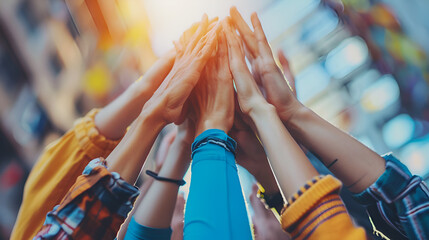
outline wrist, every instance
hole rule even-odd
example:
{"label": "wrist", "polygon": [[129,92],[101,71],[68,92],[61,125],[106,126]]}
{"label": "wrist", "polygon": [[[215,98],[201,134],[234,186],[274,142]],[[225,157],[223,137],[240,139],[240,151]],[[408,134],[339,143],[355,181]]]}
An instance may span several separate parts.
{"label": "wrist", "polygon": [[306,122],[313,117],[315,113],[311,110],[303,105],[301,107],[297,108],[294,112],[285,122],[283,118],[282,117],[282,121],[285,126],[291,133],[292,134],[299,132],[302,128],[302,124]]}
{"label": "wrist", "polygon": [[211,119],[202,119],[198,122],[196,130],[196,135],[194,136],[198,136],[205,131],[209,129],[218,129],[224,131],[226,134],[229,130],[231,128],[227,126],[226,121],[227,120]]}
{"label": "wrist", "polygon": [[155,131],[162,131],[160,130],[166,126],[169,123],[164,120],[162,113],[162,109],[158,106],[148,103],[144,105],[138,117],[137,117],[135,122],[138,124],[144,124],[148,126],[151,126],[154,130]]}
{"label": "wrist", "polygon": [[[150,98],[153,93],[154,90],[151,89],[150,85],[145,78],[145,76],[143,76],[129,86],[126,91],[128,92],[127,94],[129,99],[133,101],[133,104],[139,103],[143,104]],[[144,106],[143,105],[139,105],[140,109]]]}
{"label": "wrist", "polygon": [[264,118],[268,116],[272,116],[273,114],[277,114],[276,111],[275,107],[267,102],[262,102],[255,104],[249,112],[249,117],[255,122],[259,119]]}
{"label": "wrist", "polygon": [[291,121],[298,121],[294,119],[301,117],[300,114],[308,110],[308,108],[300,102],[295,99],[290,101],[293,101],[287,105],[288,106],[283,108],[281,107],[277,107],[277,111],[280,118],[286,127]]}

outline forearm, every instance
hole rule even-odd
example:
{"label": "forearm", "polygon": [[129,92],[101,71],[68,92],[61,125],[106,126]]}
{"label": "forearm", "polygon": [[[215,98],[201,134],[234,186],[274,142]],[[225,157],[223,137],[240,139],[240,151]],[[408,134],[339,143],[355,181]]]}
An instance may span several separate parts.
{"label": "forearm", "polygon": [[385,169],[385,163],[384,159],[349,135],[340,130],[329,123],[307,108],[303,107],[287,122],[286,126],[293,136],[321,160],[335,176],[339,178],[350,191],[355,192],[361,192],[375,182]]}
{"label": "forearm", "polygon": [[[142,201],[142,200],[150,188],[154,180],[153,178],[148,178],[147,180],[143,182],[139,189],[140,190],[140,194],[136,200],[134,206],[138,206],[139,206]],[[120,230],[118,232],[117,239],[119,240],[123,240],[125,236],[132,217],[135,213],[137,209],[138,208],[134,207],[131,211],[127,217],[125,221],[121,226]]]}
{"label": "forearm", "polygon": [[99,111],[99,112],[95,117],[95,124],[100,133],[104,136],[109,139],[117,139],[121,138],[124,134],[127,128],[138,115],[140,112],[144,103],[145,103],[150,96],[146,96],[146,91],[142,93],[138,93],[138,90],[132,86],[138,85],[134,82],[127,90],[116,99]]}
{"label": "forearm", "polygon": [[[169,228],[173,214],[177,197],[179,187],[177,184],[163,181],[154,181],[151,187],[143,199],[136,212],[134,217],[137,223],[152,228]],[[190,144],[184,143],[178,136],[173,143],[170,149],[167,158],[158,175],[162,177],[173,179],[182,179],[189,165],[190,151]]]}
{"label": "forearm", "polygon": [[126,89],[120,96],[105,107],[96,115],[95,120],[96,127],[97,127],[101,134],[110,139],[118,139],[123,136],[127,128],[135,119],[141,111],[143,106],[152,95],[165,77],[167,76],[174,62],[174,55],[172,51],[156,62],[148,71],[148,72]]}
{"label": "forearm", "polygon": [[256,112],[251,112],[250,116],[254,122],[257,129],[258,134],[261,139],[264,146],[278,182],[282,191],[286,198],[290,197],[310,179],[318,174],[298,145],[283,125],[275,110],[272,106],[268,104]]}
{"label": "forearm", "polygon": [[158,134],[166,124],[159,119],[149,110],[144,110],[132,125],[130,129],[118,145],[106,159],[110,171],[118,172],[124,180],[133,185],[139,174],[149,152]]}

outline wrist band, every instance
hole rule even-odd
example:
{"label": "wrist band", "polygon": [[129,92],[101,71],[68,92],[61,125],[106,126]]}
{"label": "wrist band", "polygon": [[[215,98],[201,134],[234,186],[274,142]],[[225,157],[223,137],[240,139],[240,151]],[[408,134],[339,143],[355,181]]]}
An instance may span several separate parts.
{"label": "wrist band", "polygon": [[210,137],[205,138],[204,140],[197,143],[194,143],[192,147],[192,151],[194,151],[200,147],[205,145],[209,143],[211,143],[222,147],[226,150],[234,154],[234,156],[236,155],[235,148],[236,148],[236,144],[234,140],[231,137],[232,143],[227,140],[226,140],[216,137],[208,136]]}
{"label": "wrist band", "polygon": [[164,181],[174,183],[180,186],[182,186],[186,184],[186,181],[182,180],[184,179],[179,180],[167,178],[158,176],[158,174],[152,171],[148,170],[146,170],[146,174],[150,176],[159,181]]}

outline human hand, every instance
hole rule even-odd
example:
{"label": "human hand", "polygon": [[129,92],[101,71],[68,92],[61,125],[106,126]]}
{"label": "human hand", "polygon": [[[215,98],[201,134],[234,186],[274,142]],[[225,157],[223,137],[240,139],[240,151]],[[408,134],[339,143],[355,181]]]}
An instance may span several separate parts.
{"label": "human hand", "polygon": [[221,32],[218,42],[218,50],[215,56],[210,59],[205,67],[200,80],[195,88],[192,101],[194,111],[197,118],[197,124],[196,135],[200,134],[204,131],[211,128],[220,129],[227,132],[231,129],[234,119],[234,94],[232,74],[229,69],[229,65],[227,45],[225,35]]}
{"label": "human hand", "polygon": [[[260,22],[256,13],[252,14],[251,21],[254,29],[253,33],[236,8],[234,6],[230,11],[231,18],[245,45],[245,49],[246,55],[252,67],[253,75],[256,81],[264,91],[267,101],[275,106],[278,113],[283,122],[286,123],[297,110],[304,106],[296,99],[296,96],[289,86],[285,77],[285,74],[289,81],[293,81],[293,75],[291,75],[288,64],[284,75],[275,62],[271,49],[265,35]],[[280,61],[283,65],[285,58],[281,58]],[[285,57],[283,55],[279,57]]]}
{"label": "human hand", "polygon": [[241,112],[245,114],[243,115],[249,116],[258,111],[270,105],[265,99],[262,94],[258,86],[248,68],[245,61],[245,57],[243,48],[241,41],[236,33],[232,28],[229,21],[224,21],[222,24],[227,40],[228,50],[229,64],[230,70],[233,76],[236,87],[237,93],[237,97]]}
{"label": "human hand", "polygon": [[153,113],[158,116],[160,121],[166,124],[173,122],[179,123],[183,122],[185,111],[183,111],[185,102],[198,81],[202,71],[216,46],[217,40],[217,35],[219,30],[218,26],[214,26],[209,32],[207,15],[205,13],[201,22],[197,30],[187,42],[181,40],[175,43],[176,47],[176,59],[171,71],[166,78],[155,92],[150,100],[144,105],[142,113],[148,111]]}
{"label": "human hand", "polygon": [[289,235],[285,232],[283,230],[280,223],[275,216],[272,211],[268,210],[265,206],[257,196],[257,192],[258,188],[255,184],[252,188],[252,193],[249,198],[250,198],[250,202],[252,207],[254,211],[254,215],[252,216],[252,220],[255,232],[255,240],[273,240],[271,239],[286,240],[291,239]]}

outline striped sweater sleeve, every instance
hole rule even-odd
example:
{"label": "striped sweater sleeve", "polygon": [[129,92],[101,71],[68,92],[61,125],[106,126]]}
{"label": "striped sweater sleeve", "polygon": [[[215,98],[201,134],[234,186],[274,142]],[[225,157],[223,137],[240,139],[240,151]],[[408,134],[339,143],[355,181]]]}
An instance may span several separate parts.
{"label": "striped sweater sleeve", "polygon": [[331,240],[336,239],[366,239],[365,231],[361,228],[354,226],[350,217],[339,195],[339,191],[341,187],[340,181],[329,175],[327,176],[318,176],[309,181],[293,196],[289,199],[288,203],[283,210],[281,218],[283,228],[286,232],[290,233],[293,239],[327,239]]}

